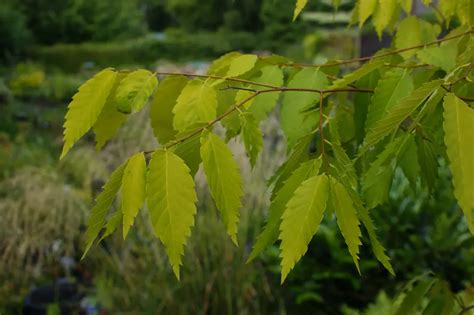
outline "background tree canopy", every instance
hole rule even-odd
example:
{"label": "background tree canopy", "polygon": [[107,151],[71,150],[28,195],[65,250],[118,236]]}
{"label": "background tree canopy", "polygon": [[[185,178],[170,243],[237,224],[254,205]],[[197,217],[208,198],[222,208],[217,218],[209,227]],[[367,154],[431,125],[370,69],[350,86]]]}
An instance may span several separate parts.
{"label": "background tree canopy", "polygon": [[[9,296],[16,285],[17,299],[9,297],[0,309],[10,313],[23,303],[26,314],[40,304],[43,312],[69,312],[81,305],[118,312],[161,313],[298,313],[314,310],[337,314],[452,314],[469,313],[473,307],[474,187],[470,177],[474,172],[474,120],[472,74],[472,18],[470,1],[279,1],[232,1],[199,3],[193,0],[147,1],[75,1],[58,2],[9,0],[0,6],[0,31],[2,35],[1,125],[0,206],[3,214],[0,269],[20,271],[1,275],[0,296]],[[54,295],[65,290],[71,285],[72,295]],[[45,284],[28,292],[32,283]],[[59,135],[64,116],[62,142]]]}

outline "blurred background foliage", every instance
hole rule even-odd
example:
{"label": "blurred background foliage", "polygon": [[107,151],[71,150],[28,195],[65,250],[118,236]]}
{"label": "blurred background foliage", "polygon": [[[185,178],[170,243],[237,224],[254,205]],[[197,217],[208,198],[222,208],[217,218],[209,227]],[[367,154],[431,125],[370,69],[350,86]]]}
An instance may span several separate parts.
{"label": "blurred background foliage", "polygon": [[[330,58],[348,58],[372,51],[384,44],[373,40],[373,34],[346,27],[353,1],[341,1],[337,13],[330,5],[331,1],[312,1],[302,19],[291,23],[294,1],[266,0],[100,0],[3,0],[0,4],[0,216],[0,314],[19,314],[26,305],[43,305],[30,314],[74,314],[89,307],[90,315],[103,309],[113,314],[391,314],[401,297],[396,294],[409,279],[428,271],[433,272],[467,303],[474,299],[474,240],[455,205],[446,165],[439,164],[438,175],[440,180],[430,196],[418,187],[411,187],[401,171],[396,174],[388,204],[377,208],[372,212],[380,237],[393,261],[397,277],[391,277],[374,259],[367,248],[361,254],[362,276],[358,275],[332,220],[325,221],[304,259],[298,264],[282,287],[279,283],[279,262],[277,246],[268,249],[261,258],[249,264],[244,263],[254,240],[264,222],[269,196],[264,182],[283,160],[285,152],[282,136],[275,116],[265,123],[265,150],[252,172],[241,144],[235,141],[231,145],[247,182],[239,236],[240,247],[235,247],[226,236],[213,204],[205,192],[202,174],[196,176],[199,199],[199,211],[192,237],[186,250],[181,282],[176,281],[167,263],[161,244],[153,237],[145,213],[125,243],[117,234],[94,248],[86,259],[81,261],[85,217],[106,176],[132,152],[156,145],[144,114],[137,114],[120,131],[118,136],[100,154],[94,151],[92,138],[88,138],[60,164],[58,159],[65,108],[78,86],[100,68],[110,66],[125,68],[144,67],[169,71],[203,72],[212,58],[232,50],[250,51],[266,54],[277,52],[303,62],[322,62]],[[369,46],[360,47],[361,36],[369,40]],[[52,294],[38,297],[33,294],[39,290]]]}

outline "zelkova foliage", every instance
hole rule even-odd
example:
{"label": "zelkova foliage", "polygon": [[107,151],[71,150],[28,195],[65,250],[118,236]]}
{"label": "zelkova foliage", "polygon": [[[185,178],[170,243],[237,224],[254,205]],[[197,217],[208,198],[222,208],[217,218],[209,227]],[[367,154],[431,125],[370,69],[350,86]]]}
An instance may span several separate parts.
{"label": "zelkova foliage", "polygon": [[[145,205],[155,234],[164,245],[175,274],[178,278],[186,241],[190,235],[197,209],[193,178],[202,163],[210,191],[230,238],[237,245],[239,215],[244,189],[238,166],[227,144],[230,139],[240,137],[253,167],[264,144],[260,125],[274,111],[278,114],[288,146],[288,157],[268,182],[272,192],[267,222],[256,240],[248,260],[253,260],[267,247],[280,240],[282,281],[306,252],[323,219],[335,219],[357,269],[363,233],[367,233],[375,256],[390,273],[394,272],[382,243],[377,239],[375,223],[371,220],[371,210],[387,201],[395,170],[400,167],[414,191],[432,190],[437,177],[437,165],[442,158],[448,163],[452,174],[454,194],[470,229],[474,234],[474,121],[472,71],[474,60],[470,1],[439,0],[435,11],[440,23],[431,23],[410,15],[413,2],[393,0],[360,0],[356,3],[352,22],[362,25],[370,19],[379,35],[385,30],[394,34],[392,45],[372,56],[348,60],[333,60],[323,64],[298,64],[280,56],[261,56],[231,52],[214,61],[205,75],[105,69],[82,85],[70,103],[64,126],[63,157],[90,128],[95,132],[98,150],[111,139],[119,127],[132,115],[150,104],[151,126],[160,146],[153,150],[136,153],[114,171],[97,198],[88,221],[86,254],[98,236],[101,240],[121,226],[125,239],[136,216]],[[294,13],[296,18],[308,1],[298,1]],[[220,123],[226,132],[224,140],[213,128]],[[114,211],[109,210],[119,194],[121,199]],[[425,6],[436,6],[429,0],[423,0]]]}

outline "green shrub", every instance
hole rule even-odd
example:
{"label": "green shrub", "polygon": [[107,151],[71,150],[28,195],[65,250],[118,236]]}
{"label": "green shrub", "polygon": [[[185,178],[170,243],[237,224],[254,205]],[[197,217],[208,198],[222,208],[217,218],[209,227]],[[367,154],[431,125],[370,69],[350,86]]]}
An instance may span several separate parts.
{"label": "green shrub", "polygon": [[142,65],[149,65],[160,59],[179,61],[211,58],[229,51],[241,49],[249,51],[257,47],[257,39],[253,34],[242,32],[220,32],[216,33],[206,32],[199,32],[191,34],[178,29],[170,29],[165,34],[165,38],[160,40],[150,36],[124,42],[69,44],[59,44],[52,46],[45,46],[34,48],[31,52],[32,58],[50,66],[58,68],[64,71],[76,72],[86,65],[101,67],[107,66]]}

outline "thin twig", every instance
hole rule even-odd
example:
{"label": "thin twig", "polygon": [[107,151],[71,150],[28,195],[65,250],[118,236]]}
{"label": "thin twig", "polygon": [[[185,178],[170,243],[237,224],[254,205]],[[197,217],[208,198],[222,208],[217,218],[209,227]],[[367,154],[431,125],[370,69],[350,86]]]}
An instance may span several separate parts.
{"label": "thin twig", "polygon": [[388,56],[399,53],[416,49],[422,48],[458,38],[471,33],[474,31],[473,28],[467,31],[460,34],[449,37],[447,37],[430,42],[423,44],[395,50],[384,53],[377,55],[363,57],[339,61],[331,63],[321,64],[308,64],[300,63],[284,64],[280,64],[281,66],[294,67],[329,67],[348,64],[353,63],[363,62],[371,60]]}
{"label": "thin twig", "polygon": [[189,74],[185,73],[167,72],[166,72],[155,72],[156,75],[164,75],[169,76],[167,75],[182,76],[194,77],[203,78],[217,80],[221,80],[237,82],[243,83],[269,88],[278,88],[278,86],[272,85],[270,84],[260,83],[248,80],[231,77],[227,77],[212,75]]}

